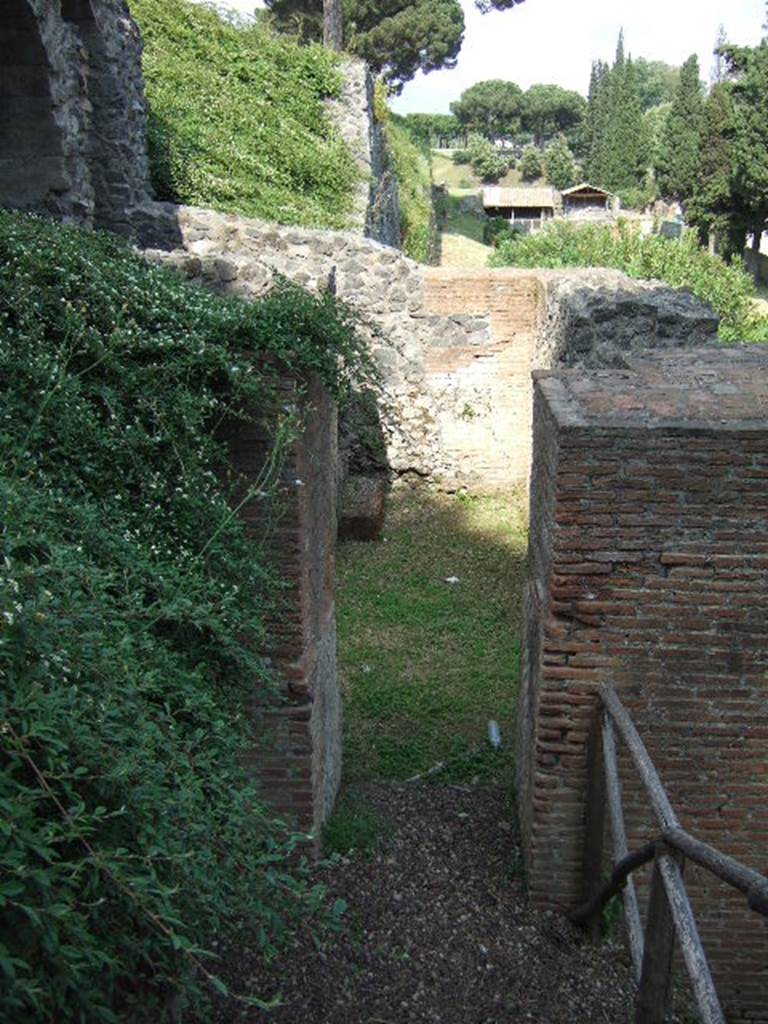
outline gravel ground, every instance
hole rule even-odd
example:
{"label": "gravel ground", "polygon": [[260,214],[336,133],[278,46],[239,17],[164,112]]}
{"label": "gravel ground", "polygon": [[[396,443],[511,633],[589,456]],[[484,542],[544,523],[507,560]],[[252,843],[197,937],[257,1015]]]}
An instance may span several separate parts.
{"label": "gravel ground", "polygon": [[215,1024],[408,1024],[622,1024],[629,1021],[628,1007],[632,986],[623,951],[617,947],[591,948],[560,915],[534,913],[526,904],[516,832],[509,805],[498,788],[481,786],[436,786],[420,783],[370,783],[355,788],[355,798],[387,822],[377,851],[367,856],[352,855],[316,872],[332,893],[349,903],[348,933],[319,950],[309,939],[299,941],[267,969],[242,948],[230,954],[222,974],[233,989],[243,991],[254,980],[261,995],[282,994],[283,1006],[269,1012],[241,1008],[232,1001],[218,1003]]}

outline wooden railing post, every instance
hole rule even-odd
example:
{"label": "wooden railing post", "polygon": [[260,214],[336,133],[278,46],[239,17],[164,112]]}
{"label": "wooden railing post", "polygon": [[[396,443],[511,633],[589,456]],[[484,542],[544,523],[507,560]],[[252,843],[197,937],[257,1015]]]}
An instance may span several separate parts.
{"label": "wooden railing post", "polygon": [[[594,717],[588,741],[587,776],[587,787],[585,817],[583,859],[583,894],[585,903],[591,900],[601,889],[604,851],[604,841],[606,817],[606,793],[602,746],[602,724],[603,710],[601,704]],[[591,941],[598,942],[600,937],[600,908],[590,918],[586,925],[587,933]]]}
{"label": "wooden railing post", "polygon": [[658,858],[668,855],[665,847],[659,843],[654,862],[647,916],[641,977],[636,1004],[635,1024],[663,1024],[668,1007],[671,984],[672,964],[675,940],[675,925]]}

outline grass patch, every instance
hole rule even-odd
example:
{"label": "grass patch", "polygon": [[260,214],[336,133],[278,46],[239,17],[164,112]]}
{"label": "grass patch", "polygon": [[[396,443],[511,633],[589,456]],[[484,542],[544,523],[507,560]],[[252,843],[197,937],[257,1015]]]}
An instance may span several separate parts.
{"label": "grass patch", "polygon": [[466,209],[466,199],[474,193],[458,194],[450,191],[442,200],[443,215],[441,241],[441,265],[452,267],[486,267],[492,251],[491,247],[484,244],[483,239],[484,215]]}
{"label": "grass patch", "polygon": [[[454,194],[460,193],[473,194],[484,184],[469,164],[455,164],[450,154],[446,151],[432,150],[433,180],[437,183],[443,183]],[[515,186],[522,183],[520,172],[513,168],[499,180],[498,184],[505,187]]]}
{"label": "grass patch", "polygon": [[273,35],[262,23],[240,26],[222,21],[213,9],[183,0],[131,0],[131,10],[140,27],[145,45],[143,64],[149,108],[148,141],[153,181],[159,198],[290,224],[332,228],[348,227],[357,173],[353,160],[329,118],[324,101],[339,94],[342,80],[337,56],[317,45],[301,47],[286,38]]}
{"label": "grass patch", "polygon": [[359,797],[348,795],[337,804],[331,816],[324,826],[322,832],[322,847],[324,856],[347,856],[353,853],[369,856],[377,849],[387,824],[381,817],[362,803]]}
{"label": "grass patch", "polygon": [[386,125],[387,141],[398,183],[402,245],[404,254],[421,263],[433,263],[436,246],[435,224],[432,206],[432,182],[429,150],[413,139],[402,122],[393,115],[389,115]]}
{"label": "grass patch", "polygon": [[440,761],[452,760],[444,780],[464,771],[468,778],[495,776],[504,758],[490,751],[483,767],[459,756],[485,744],[489,718],[499,721],[505,743],[510,738],[514,714],[518,659],[519,595],[524,565],[527,521],[522,494],[513,500],[481,499],[401,491],[391,497],[385,540],[377,544],[343,543],[338,550],[337,585],[340,670],[345,703],[345,771],[347,779],[386,778],[402,779],[426,771]]}

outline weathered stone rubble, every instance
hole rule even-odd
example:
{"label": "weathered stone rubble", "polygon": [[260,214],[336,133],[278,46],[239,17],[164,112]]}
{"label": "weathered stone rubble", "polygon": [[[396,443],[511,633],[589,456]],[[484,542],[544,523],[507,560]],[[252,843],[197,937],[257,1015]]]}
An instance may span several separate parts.
{"label": "weathered stone rubble", "polygon": [[658,282],[633,280],[620,272],[602,269],[582,271],[576,274],[554,276],[550,280],[542,341],[541,357],[548,365],[577,366],[584,368],[624,367],[632,356],[650,349],[663,350],[707,344],[714,340],[717,333],[718,321],[711,309],[686,290],[671,288]]}

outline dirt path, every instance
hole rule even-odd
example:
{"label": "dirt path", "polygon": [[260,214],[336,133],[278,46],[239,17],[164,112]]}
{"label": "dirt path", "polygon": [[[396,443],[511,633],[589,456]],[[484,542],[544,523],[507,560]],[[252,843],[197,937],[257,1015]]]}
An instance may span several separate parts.
{"label": "dirt path", "polygon": [[492,250],[490,246],[484,244],[482,240],[483,224],[481,217],[473,210],[472,202],[476,200],[476,192],[472,190],[449,189],[445,198],[445,218],[441,233],[440,266],[459,268],[464,267],[486,267]]}
{"label": "dirt path", "polygon": [[481,786],[432,786],[426,783],[370,783],[357,787],[356,799],[383,822],[380,846],[370,856],[353,855],[318,873],[333,895],[348,902],[350,933],[328,948],[317,949],[308,938],[298,942],[267,970],[247,950],[237,949],[229,957],[228,982],[240,990],[253,979],[262,995],[282,994],[283,1006],[270,1012],[241,1010],[231,1003],[220,1005],[216,1024],[246,1021],[250,1024],[534,1024],[617,1024],[628,1021],[627,1004],[632,985],[618,948],[594,950],[557,914],[534,914],[526,905],[516,836],[509,803],[498,788]]}

